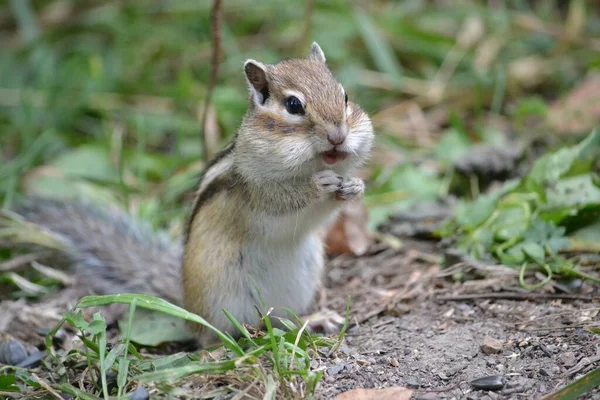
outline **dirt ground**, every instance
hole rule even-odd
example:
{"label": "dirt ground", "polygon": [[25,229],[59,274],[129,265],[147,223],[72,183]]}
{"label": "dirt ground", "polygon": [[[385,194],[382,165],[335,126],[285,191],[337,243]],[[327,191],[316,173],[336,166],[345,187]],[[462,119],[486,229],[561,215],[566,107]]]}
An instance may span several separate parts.
{"label": "dirt ground", "polygon": [[[435,244],[410,241],[397,250],[377,250],[360,258],[342,257],[332,260],[328,276],[328,306],[342,312],[346,294],[353,295],[352,313],[355,326],[348,331],[346,345],[335,359],[314,360],[315,367],[327,369],[319,393],[324,398],[329,399],[342,392],[356,388],[376,388],[398,386],[415,389],[417,399],[537,399],[572,381],[600,365],[600,349],[597,337],[582,328],[598,325],[597,287],[577,281],[557,285],[550,291],[529,294],[518,287],[515,271],[501,266],[490,267],[459,264],[449,270],[439,269]],[[499,391],[474,390],[470,384],[474,379],[495,375],[503,378],[506,385]],[[464,283],[453,283],[449,276],[460,271],[477,277]],[[600,390],[581,398],[600,399]],[[481,347],[491,339],[491,347]],[[476,299],[460,299],[466,295]]]}

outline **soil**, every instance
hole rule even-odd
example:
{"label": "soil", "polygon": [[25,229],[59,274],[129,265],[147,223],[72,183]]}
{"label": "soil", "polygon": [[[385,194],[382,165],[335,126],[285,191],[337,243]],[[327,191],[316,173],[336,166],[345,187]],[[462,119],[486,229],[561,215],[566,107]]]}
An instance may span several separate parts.
{"label": "soil", "polygon": [[[363,322],[349,329],[346,338],[346,345],[335,357],[320,360],[318,367],[326,369],[325,377],[319,389],[320,397],[330,399],[340,393],[357,388],[378,388],[398,386],[415,389],[414,399],[537,399],[578,378],[600,365],[600,343],[595,335],[582,328],[597,325],[599,307],[591,301],[598,293],[598,287],[586,283],[579,287],[579,293],[587,293],[578,300],[562,299],[561,293],[534,293],[529,300],[498,299],[493,296],[530,297],[516,285],[515,272],[501,266],[494,268],[474,266],[485,270],[485,278],[454,284],[446,272],[435,264],[436,248],[431,243],[408,242],[401,249],[357,258],[333,259],[328,275],[329,295],[327,305],[341,313],[346,294],[352,295],[354,322],[362,317]],[[499,391],[475,390],[470,384],[475,379],[494,375],[504,378],[505,386]],[[493,339],[497,348],[486,348],[490,355],[481,350],[485,337]],[[600,388],[580,398],[600,399]],[[453,301],[466,293],[480,297],[472,300]],[[373,310],[382,311],[366,319]]]}

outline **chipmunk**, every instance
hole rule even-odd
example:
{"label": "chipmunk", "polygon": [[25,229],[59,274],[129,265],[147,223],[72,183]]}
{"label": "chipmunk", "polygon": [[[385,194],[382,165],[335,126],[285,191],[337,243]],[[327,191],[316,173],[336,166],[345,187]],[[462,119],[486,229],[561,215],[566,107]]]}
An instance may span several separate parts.
{"label": "chipmunk", "polygon": [[[18,212],[28,222],[38,225],[56,236],[64,245],[63,250],[75,264],[76,274],[97,293],[141,293],[159,295],[201,316],[216,328],[237,338],[239,333],[221,310],[227,310],[240,322],[257,327],[262,323],[255,307],[272,307],[272,316],[284,316],[286,307],[303,316],[309,311],[320,283],[325,260],[322,231],[335,219],[343,203],[364,195],[365,183],[353,174],[368,159],[375,135],[369,117],[359,106],[349,101],[348,96],[328,68],[325,55],[317,43],[313,44],[308,58],[282,60],[275,64],[265,64],[251,59],[246,61],[243,68],[249,88],[249,107],[238,131],[227,146],[211,159],[201,176],[182,246],[161,237],[130,218],[77,203],[45,199],[33,199],[23,204]],[[201,345],[213,343],[216,338],[212,332],[200,326],[196,331]]]}

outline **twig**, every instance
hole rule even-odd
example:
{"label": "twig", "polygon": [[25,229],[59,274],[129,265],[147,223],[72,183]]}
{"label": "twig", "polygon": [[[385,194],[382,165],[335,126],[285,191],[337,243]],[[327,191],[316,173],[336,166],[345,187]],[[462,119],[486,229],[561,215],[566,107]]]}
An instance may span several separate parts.
{"label": "twig", "polygon": [[40,385],[41,386],[49,392],[55,397],[59,400],[64,400],[64,398],[57,392],[46,382],[42,379],[37,376],[37,375],[33,373],[31,374],[34,378]]}
{"label": "twig", "polygon": [[301,39],[303,47],[304,46],[310,45],[309,40],[310,30],[312,15],[314,10],[315,0],[307,0],[306,3],[303,26],[303,31]]}
{"label": "twig", "polygon": [[0,263],[0,272],[5,272],[12,271],[32,262],[43,258],[49,256],[52,252],[40,252],[38,253],[34,253],[22,255],[13,258],[4,262]]}
{"label": "twig", "polygon": [[598,301],[600,298],[589,296],[566,294],[549,294],[527,293],[484,293],[480,294],[468,294],[453,296],[439,296],[434,299],[438,301],[461,301],[485,299],[521,300],[555,300],[559,299],[568,300],[579,300],[591,302]]}
{"label": "twig", "polygon": [[585,357],[576,365],[562,374],[561,377],[564,378],[571,376],[584,368],[597,362],[600,361],[600,356],[595,356],[593,357]]}
{"label": "twig", "polygon": [[221,22],[222,18],[221,13],[221,0],[214,0],[211,12],[211,43],[212,49],[211,64],[211,68],[206,96],[201,121],[201,140],[203,147],[203,158],[206,162],[211,155],[209,151],[208,144],[206,138],[206,123],[211,101],[218,75],[218,70],[221,58],[222,49],[221,48]]}

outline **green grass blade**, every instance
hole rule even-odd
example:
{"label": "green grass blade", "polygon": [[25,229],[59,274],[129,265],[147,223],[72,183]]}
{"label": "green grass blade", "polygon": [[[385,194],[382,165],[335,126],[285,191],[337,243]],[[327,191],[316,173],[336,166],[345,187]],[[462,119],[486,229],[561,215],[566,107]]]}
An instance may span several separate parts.
{"label": "green grass blade", "polygon": [[127,359],[130,342],[131,331],[137,303],[137,299],[133,299],[133,300],[129,307],[129,315],[128,322],[125,339],[125,348],[123,356],[119,363],[118,373],[117,380],[118,392],[117,397],[120,398],[122,394],[127,381],[127,377],[129,366],[129,360]]}
{"label": "green grass blade", "polygon": [[236,360],[230,360],[226,361],[209,363],[191,363],[185,366],[167,369],[143,374],[138,376],[137,379],[142,382],[160,382],[173,383],[178,381],[189,375],[198,373],[209,374],[221,374],[236,368]]}
{"label": "green grass blade", "polygon": [[269,314],[268,312],[263,318],[267,332],[271,345],[271,349],[273,353],[273,358],[274,358],[273,362],[275,371],[279,374],[280,362],[278,348],[276,337],[274,333]]}
{"label": "green grass blade", "polygon": [[79,399],[86,400],[100,400],[100,398],[78,389],[71,385],[67,383],[63,383],[55,387],[59,390],[63,392],[71,395]]}
{"label": "green grass blade", "polygon": [[223,309],[223,312],[230,321],[242,335],[256,347],[257,347],[257,345],[251,337],[250,334],[246,328],[235,319],[228,311]]}
{"label": "green grass blade", "polygon": [[376,26],[371,17],[366,14],[357,11],[354,15],[366,46],[375,64],[379,70],[387,74],[393,81],[398,82],[402,76],[402,68],[395,55],[391,47],[383,36],[378,31]]}
{"label": "green grass blade", "polygon": [[131,304],[136,298],[138,306],[147,309],[160,312],[189,321],[197,323],[209,329],[214,332],[228,349],[240,356],[244,355],[243,349],[233,340],[209,323],[203,318],[184,309],[159,298],[153,296],[137,294],[120,294],[116,295],[94,296],[87,296],[81,299],[75,308],[86,308],[91,307],[104,306],[117,303],[122,304]]}
{"label": "green grass blade", "polygon": [[550,395],[543,397],[542,400],[574,400],[583,394],[588,393],[593,389],[600,386],[600,367],[590,372],[583,377],[570,384],[556,392]]}

